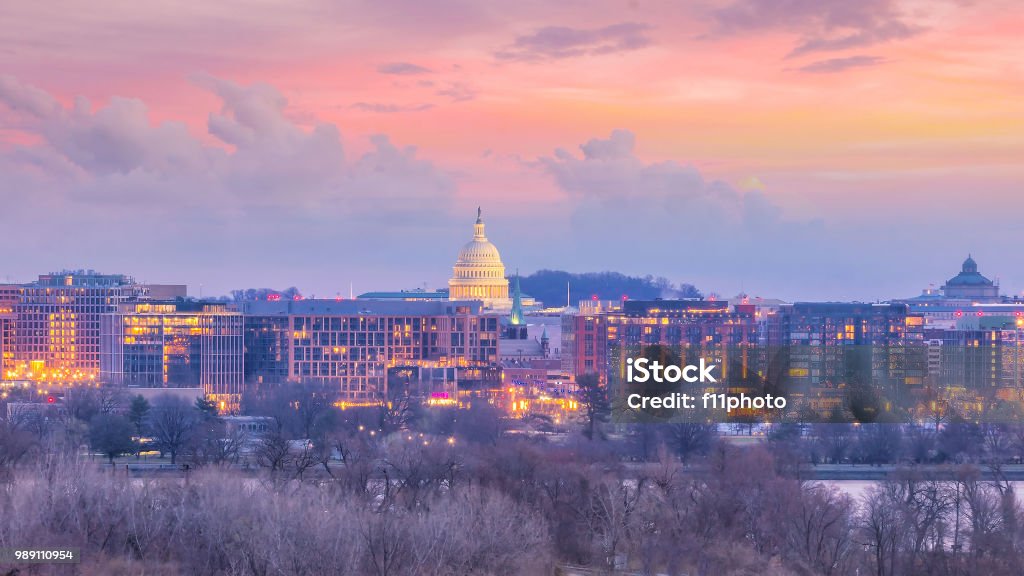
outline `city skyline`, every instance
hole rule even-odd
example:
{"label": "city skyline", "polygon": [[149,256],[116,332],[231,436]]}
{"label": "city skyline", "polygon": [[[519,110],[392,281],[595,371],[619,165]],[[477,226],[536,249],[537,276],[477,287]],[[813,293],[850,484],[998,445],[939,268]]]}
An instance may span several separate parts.
{"label": "city skyline", "polygon": [[783,4],[740,0],[691,5],[604,2],[589,8],[450,2],[434,10],[402,1],[359,6],[267,2],[247,11],[229,3],[202,7],[108,5],[89,15],[62,4],[5,6],[0,11],[7,25],[0,38],[0,166],[6,208],[0,216],[9,247],[2,276],[18,283],[63,267],[130,273],[147,282],[187,282],[193,294],[220,295],[237,288],[295,286],[322,297],[372,290],[443,286],[478,205],[483,205],[491,236],[511,270],[559,269],[660,275],[724,295],[745,292],[784,299],[870,300],[909,297],[948,278],[969,252],[1009,295],[1024,289],[1024,255],[1012,250],[1020,225],[1024,114],[1018,30],[1023,16],[1013,3],[816,2]]}
{"label": "city skyline", "polygon": [[[263,285],[233,288],[225,294],[198,293],[195,286],[178,283],[169,284],[162,282],[154,283],[123,271],[118,271],[110,274],[106,271],[89,268],[69,268],[65,267],[39,274],[34,278],[22,281],[6,278],[0,285],[10,287],[44,285],[43,280],[50,281],[52,277],[67,276],[96,275],[125,278],[127,282],[147,286],[160,286],[162,295],[165,291],[169,296],[158,296],[153,299],[168,301],[184,296],[200,300],[219,301],[232,298],[232,292],[242,292],[254,290],[269,290],[271,294],[297,290],[297,298],[306,299],[340,300],[358,298],[362,293],[373,294],[369,299],[376,299],[378,294],[395,294],[407,291],[421,290],[429,294],[449,291],[448,287],[428,285],[406,286],[393,289],[365,289],[355,290],[354,285],[350,284],[347,293],[339,289],[329,294],[320,294],[304,291],[302,287],[294,284],[275,286]],[[967,271],[968,263],[973,267],[973,272],[978,273],[978,266],[969,253],[962,265],[964,271],[941,282],[929,282],[919,293],[866,300],[854,298],[845,300],[827,296],[816,301],[825,302],[872,302],[908,301],[916,298],[936,298],[943,293]],[[980,278],[987,283],[992,295],[981,297],[958,294],[944,296],[963,303],[973,300],[975,305],[990,304],[1000,302],[1016,302],[1024,299],[1016,292],[1002,292],[998,276],[991,279],[981,273]],[[740,295],[753,298],[775,298],[776,295],[765,295],[743,290],[735,294],[722,293],[711,289],[702,289],[698,285],[697,290],[701,292],[701,299],[726,299]],[[518,269],[502,277],[509,280],[523,276]],[[812,302],[817,300],[806,298],[793,298],[787,302]],[[481,298],[466,295],[452,300],[480,300]],[[557,307],[558,303],[540,302],[545,305]],[[621,294],[622,300],[630,299],[630,294]],[[647,278],[658,278],[651,273]],[[779,303],[788,301],[779,298]],[[597,299],[598,295],[594,293],[593,298]]]}

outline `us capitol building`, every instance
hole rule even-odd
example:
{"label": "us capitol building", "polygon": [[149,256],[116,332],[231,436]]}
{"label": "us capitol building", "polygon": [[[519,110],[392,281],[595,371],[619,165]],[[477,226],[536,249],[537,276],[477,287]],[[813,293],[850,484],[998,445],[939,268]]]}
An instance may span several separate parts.
{"label": "us capitol building", "polygon": [[464,245],[460,251],[454,267],[453,277],[449,281],[449,300],[481,300],[486,308],[501,310],[511,309],[512,302],[509,296],[509,283],[505,273],[505,268],[497,248],[487,238],[480,208],[478,208],[477,218],[474,227],[474,235],[472,240]]}

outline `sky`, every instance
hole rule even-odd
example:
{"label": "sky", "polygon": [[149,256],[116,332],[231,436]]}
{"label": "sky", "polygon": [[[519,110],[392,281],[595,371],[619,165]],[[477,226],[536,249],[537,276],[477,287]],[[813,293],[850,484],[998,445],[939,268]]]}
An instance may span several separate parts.
{"label": "sky", "polygon": [[308,297],[445,285],[459,249],[471,236],[477,205],[508,269],[528,273],[543,268],[662,276],[722,295],[738,293],[795,300],[871,300],[911,296],[954,275],[969,252],[1006,293],[1024,294],[1024,6],[1015,1],[794,0],[493,2],[481,0],[275,0],[200,2],[98,0],[89,4],[54,0],[0,3],[0,281],[26,281],[51,270],[82,268],[128,274],[147,282],[188,283],[191,294],[216,295],[238,288],[298,286]]}

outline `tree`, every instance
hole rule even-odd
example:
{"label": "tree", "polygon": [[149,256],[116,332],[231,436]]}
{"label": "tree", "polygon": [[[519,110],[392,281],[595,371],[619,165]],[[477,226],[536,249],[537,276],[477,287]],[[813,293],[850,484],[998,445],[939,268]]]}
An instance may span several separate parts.
{"label": "tree", "polygon": [[202,420],[198,426],[186,449],[189,462],[192,466],[200,466],[210,464],[218,465],[237,462],[246,439],[246,434],[237,428],[229,431],[221,420]]}
{"label": "tree", "polygon": [[598,422],[607,421],[611,411],[611,406],[606,386],[601,384],[599,377],[595,374],[585,374],[577,377],[577,396],[579,404],[583,409],[587,424],[585,435],[593,441]]}
{"label": "tree", "polygon": [[957,462],[975,460],[982,455],[985,445],[984,431],[980,425],[957,418],[944,425],[937,435],[937,449],[941,460]]}
{"label": "tree", "polygon": [[212,418],[214,419],[218,417],[218,411],[216,403],[212,400],[201,397],[196,399],[194,406],[197,411],[205,418]]}
{"label": "tree", "polygon": [[468,409],[457,411],[453,425],[454,434],[469,441],[485,444],[495,444],[501,436],[505,425],[502,413],[491,404],[481,399],[471,403]]}
{"label": "tree", "polygon": [[250,414],[268,416],[274,419],[278,427],[290,438],[303,438],[310,439],[320,437],[329,431],[336,423],[334,419],[338,412],[331,407],[337,392],[324,383],[312,382],[299,382],[301,383],[269,387],[257,395],[250,397],[246,411]]}
{"label": "tree", "polygon": [[16,425],[12,418],[7,420],[0,420],[0,470],[7,467],[13,467],[30,452],[37,442],[30,432]]}
{"label": "tree", "polygon": [[629,276],[616,272],[582,273],[572,273],[555,270],[541,270],[520,279],[523,291],[532,295],[540,301],[555,305],[565,304],[567,284],[571,289],[570,302],[574,304],[581,299],[588,299],[595,295],[602,299],[619,300],[624,294],[630,298],[642,300],[658,298],[684,298],[701,297],[701,292],[691,284],[682,283],[677,286],[665,278],[648,275],[643,277]]}
{"label": "tree", "polygon": [[385,435],[408,428],[415,419],[415,412],[409,388],[408,378],[404,378],[398,375],[389,375],[387,381],[387,389],[384,394],[379,394],[380,402],[378,409],[378,420],[377,427]]}
{"label": "tree", "polygon": [[682,462],[686,463],[691,456],[697,454],[706,454],[717,436],[717,426],[711,424],[689,423],[676,423],[669,425],[667,431],[671,449],[677,454]]}
{"label": "tree", "polygon": [[65,409],[68,415],[76,419],[86,422],[91,422],[92,418],[98,414],[108,414],[113,413],[123,406],[123,389],[116,387],[89,388],[85,387],[75,387],[67,390],[64,400]]}
{"label": "tree", "polygon": [[814,433],[817,439],[817,443],[822,455],[826,461],[836,464],[842,463],[849,453],[853,444],[853,437],[850,425],[839,423],[823,423],[814,425]]}
{"label": "tree", "polygon": [[858,451],[862,461],[871,464],[879,464],[895,462],[901,454],[903,441],[900,426],[892,424],[867,424],[860,427],[860,434],[858,440]]}
{"label": "tree", "polygon": [[135,451],[135,443],[133,439],[134,427],[130,420],[124,416],[112,414],[99,414],[93,417],[90,427],[89,434],[90,443],[93,448],[108,457],[112,466],[115,457]]}
{"label": "tree", "polygon": [[178,453],[190,442],[199,422],[198,414],[194,407],[187,402],[177,397],[169,396],[164,396],[157,399],[151,411],[148,423],[148,427],[152,434],[154,442],[160,451],[169,453],[171,457],[171,463],[175,464]]}
{"label": "tree", "polygon": [[138,395],[132,398],[127,417],[135,427],[136,434],[141,436],[151,407],[148,401],[142,395]]}
{"label": "tree", "polygon": [[332,402],[333,396],[329,386],[322,383],[307,383],[297,390],[297,396],[294,405],[294,418],[298,428],[295,432],[302,438],[309,439],[323,435],[331,426],[331,418],[335,412],[332,408]]}
{"label": "tree", "polygon": [[272,472],[283,471],[292,461],[291,444],[279,428],[278,428],[263,435],[256,444],[254,452],[257,462],[260,466],[268,468]]}

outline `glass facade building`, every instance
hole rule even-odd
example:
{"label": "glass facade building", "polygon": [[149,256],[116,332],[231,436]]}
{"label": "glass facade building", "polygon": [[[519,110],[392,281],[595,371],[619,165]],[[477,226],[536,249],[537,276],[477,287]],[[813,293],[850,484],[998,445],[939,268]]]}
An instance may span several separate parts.
{"label": "glass facade building", "polygon": [[15,308],[20,298],[20,287],[15,285],[0,285],[0,380],[14,375],[14,350],[16,321]]}
{"label": "glass facade building", "polygon": [[145,287],[138,285],[128,276],[99,274],[91,271],[57,273],[39,276],[36,282],[19,286],[17,300],[13,307],[15,321],[11,364],[5,372],[5,379],[63,383],[87,383],[98,380],[100,364],[100,319],[103,314],[114,312],[119,303],[143,297],[147,294]]}
{"label": "glass facade building", "polygon": [[243,384],[243,322],[241,314],[224,305],[199,302],[139,302],[121,304],[115,312],[103,316],[101,320],[101,380],[112,385],[154,388],[202,388],[208,399],[215,401],[221,411],[234,411],[239,407]]}

